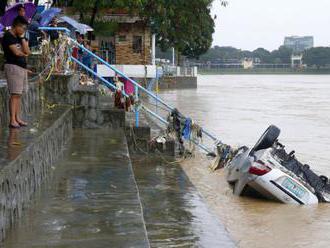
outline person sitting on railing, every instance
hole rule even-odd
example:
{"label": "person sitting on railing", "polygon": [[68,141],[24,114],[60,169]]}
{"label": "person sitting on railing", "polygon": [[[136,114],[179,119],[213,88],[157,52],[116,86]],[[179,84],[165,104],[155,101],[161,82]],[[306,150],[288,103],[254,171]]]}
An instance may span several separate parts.
{"label": "person sitting on railing", "polygon": [[39,31],[40,23],[41,19],[42,19],[41,15],[37,14],[36,14],[30,24],[28,28],[29,38],[29,44],[30,48],[36,47],[40,45],[41,44],[41,40],[47,36],[46,33],[40,30]]}
{"label": "person sitting on railing", "polygon": [[[47,32],[47,33],[49,36],[51,42],[54,42],[59,39],[59,32],[56,30],[50,30],[48,31]],[[49,26],[52,27],[57,27],[57,22],[58,22],[56,17],[54,18],[53,18]]]}
{"label": "person sitting on railing", "polygon": [[[79,44],[84,46],[85,44],[84,35],[80,34],[79,35],[77,40]],[[78,48],[78,59],[81,63],[82,61],[82,59],[84,52],[82,48]]]}
{"label": "person sitting on railing", "polygon": [[[75,59],[79,60],[78,58],[78,54],[79,48],[76,46],[75,45],[72,49],[72,57],[76,58]],[[79,32],[76,31],[75,34],[76,35],[76,39],[79,43],[79,38],[80,36]],[[73,63],[73,69],[75,70],[77,67],[76,63]]]}
{"label": "person sitting on railing", "polygon": [[[83,52],[82,57],[82,63],[87,67],[91,69],[92,69],[92,54],[91,56],[88,52],[84,51],[86,52]],[[90,44],[91,45],[89,41],[87,41],[85,45],[85,48],[89,50],[91,49],[91,48]],[[88,73],[88,75],[91,75],[91,73]]]}
{"label": "person sitting on railing", "polygon": [[7,81],[8,88],[10,95],[9,111],[10,109],[10,128],[19,128],[22,126],[27,126],[27,123],[20,118],[20,114],[21,96],[23,92],[27,92],[28,85],[27,72],[28,72],[26,59],[30,53],[30,50],[27,39],[25,37],[25,33],[27,29],[28,23],[24,17],[19,16],[14,19],[12,27],[10,30],[6,32],[3,38],[2,43],[4,53],[5,63],[5,74]]}

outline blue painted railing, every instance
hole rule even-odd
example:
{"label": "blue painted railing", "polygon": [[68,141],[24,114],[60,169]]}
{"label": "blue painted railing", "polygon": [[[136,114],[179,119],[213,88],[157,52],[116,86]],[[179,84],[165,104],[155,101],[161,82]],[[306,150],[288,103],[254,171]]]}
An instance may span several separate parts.
{"label": "blue painted railing", "polygon": [[71,32],[68,28],[62,27],[39,27],[39,30],[46,31],[55,31],[64,32],[68,34],[72,33]]}
{"label": "blue painted railing", "polygon": [[[90,55],[110,69],[116,73],[116,74],[132,83],[135,87],[135,94],[136,100],[138,100],[139,94],[139,89],[154,99],[158,103],[163,104],[169,112],[176,110],[159,97],[149,90],[145,88],[135,81],[127,76],[123,73],[100,57],[95,54],[73,39],[70,40],[78,47]],[[71,60],[78,64],[84,69],[101,80],[102,83],[107,87],[116,90],[117,87],[99,75],[91,69],[86,66],[81,62],[75,58],[71,56]],[[168,125],[168,122],[164,118],[142,105],[143,110],[144,110],[151,115],[163,123],[163,124]],[[61,31],[70,34],[70,30],[66,28],[58,27],[40,27],[39,29],[45,31],[52,30]],[[212,134],[208,131],[202,128],[203,133],[214,141],[220,142],[216,137],[216,136]],[[199,143],[194,140],[191,141],[208,153],[212,153],[212,151],[202,144]],[[137,127],[139,124],[139,110],[137,105],[135,112],[135,120]],[[127,97],[127,93],[123,92],[123,95]],[[182,115],[181,116],[183,118],[187,118]]]}
{"label": "blue painted railing", "polygon": [[[80,48],[95,58],[110,69],[123,78],[131,82],[135,87],[144,92],[158,102],[162,104],[171,112],[175,109],[175,108],[166,103],[166,102],[152,92],[148,90],[142,86],[134,80],[130,78],[113,66],[98,56],[87,49],[82,45],[77,42],[78,41],[73,40],[74,43]],[[219,141],[218,140],[215,135],[211,134],[208,130],[202,129],[202,132],[215,141]],[[184,116],[181,117],[185,118]]]}

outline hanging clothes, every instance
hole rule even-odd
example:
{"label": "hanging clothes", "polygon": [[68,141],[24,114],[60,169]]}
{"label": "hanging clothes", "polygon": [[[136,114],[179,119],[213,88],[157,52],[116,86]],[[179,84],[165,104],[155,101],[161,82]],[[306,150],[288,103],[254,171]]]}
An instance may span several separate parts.
{"label": "hanging clothes", "polygon": [[120,80],[124,85],[124,89],[126,94],[129,95],[133,95],[135,91],[135,87],[134,87],[133,83],[131,83],[128,79],[122,78],[120,78]]}
{"label": "hanging clothes", "polygon": [[178,142],[179,142],[179,152],[181,156],[183,154],[185,149],[184,148],[184,143],[182,138],[182,134],[181,125],[180,115],[177,109],[174,109],[171,114],[171,116],[173,120],[172,127],[176,134]]}
{"label": "hanging clothes", "polygon": [[115,94],[115,107],[119,109],[125,109],[125,100],[123,96],[121,91],[119,90],[117,90]]}
{"label": "hanging clothes", "polygon": [[189,118],[188,117],[185,121],[185,122],[182,134],[184,138],[184,139],[189,140],[190,140],[191,136],[191,134],[192,120]]}

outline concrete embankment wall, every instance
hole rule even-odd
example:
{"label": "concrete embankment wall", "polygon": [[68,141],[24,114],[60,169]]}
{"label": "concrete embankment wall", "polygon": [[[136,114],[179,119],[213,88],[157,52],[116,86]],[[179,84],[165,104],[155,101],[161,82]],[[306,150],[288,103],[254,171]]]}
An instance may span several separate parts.
{"label": "concrete embankment wall", "polygon": [[19,218],[22,214],[22,210],[27,206],[33,195],[39,188],[44,179],[48,176],[52,165],[60,156],[65,143],[70,139],[72,131],[72,117],[70,109],[66,109],[60,117],[33,141],[27,145],[27,146],[14,160],[7,163],[1,168],[0,177],[0,238],[2,241],[5,237],[6,230],[14,224],[17,218]]}
{"label": "concrete embankment wall", "polygon": [[22,114],[25,119],[30,119],[30,126],[21,130],[9,130],[7,126],[9,122],[9,112],[8,108],[9,96],[7,87],[5,83],[0,84],[0,152],[0,240],[4,239],[8,228],[14,225],[16,220],[22,215],[23,209],[27,207],[32,196],[39,188],[44,179],[48,176],[52,166],[62,153],[65,143],[70,139],[72,131],[72,112],[70,106],[62,107],[57,114],[55,109],[50,111],[42,108],[44,96],[44,91],[40,84],[34,82],[30,82],[28,92],[22,96]]}
{"label": "concrete embankment wall", "polygon": [[193,89],[197,88],[197,77],[189,77],[181,76],[179,77],[164,77],[159,80],[159,88],[162,89]]}
{"label": "concrete embankment wall", "polygon": [[330,74],[330,69],[328,68],[319,68],[321,69],[313,68],[298,69],[290,68],[256,68],[252,69],[234,68],[225,68],[217,69],[219,68],[214,68],[204,69],[202,68],[198,70],[198,71],[200,75],[260,75],[286,75],[295,74],[300,75],[298,74],[307,75],[319,75],[319,74],[323,75]]}
{"label": "concrete embankment wall", "polygon": [[[22,104],[21,108],[23,116],[26,117],[27,115],[40,109],[41,103],[41,94],[40,85],[36,82],[30,82],[29,87],[27,94],[24,94],[22,98]],[[9,102],[9,95],[7,87],[7,85],[3,83],[0,83],[0,127],[2,126],[8,125],[9,119],[9,110],[8,106]]]}

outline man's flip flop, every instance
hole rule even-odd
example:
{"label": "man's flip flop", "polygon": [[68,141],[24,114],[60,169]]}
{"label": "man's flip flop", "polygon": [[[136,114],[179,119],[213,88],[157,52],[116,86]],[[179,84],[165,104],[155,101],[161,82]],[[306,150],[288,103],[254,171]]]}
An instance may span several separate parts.
{"label": "man's flip flop", "polygon": [[25,127],[29,125],[26,123],[20,123],[18,124],[22,127]]}
{"label": "man's flip flop", "polygon": [[10,124],[9,127],[10,128],[14,129],[18,129],[22,126],[18,125],[14,125]]}

